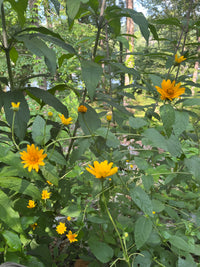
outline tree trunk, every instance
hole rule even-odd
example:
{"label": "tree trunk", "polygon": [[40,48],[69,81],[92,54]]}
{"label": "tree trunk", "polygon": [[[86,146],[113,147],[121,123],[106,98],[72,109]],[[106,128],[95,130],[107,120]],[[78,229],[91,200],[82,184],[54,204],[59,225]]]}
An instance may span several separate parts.
{"label": "tree trunk", "polygon": [[[198,59],[195,63],[193,75],[193,78],[192,80],[195,84],[197,82],[198,72],[199,67],[199,63]],[[193,86],[191,90],[192,91],[192,95],[196,94],[195,93],[195,90]],[[200,44],[198,47],[197,54],[199,54],[200,52]],[[199,35],[198,39],[199,45],[200,43],[200,37]]]}

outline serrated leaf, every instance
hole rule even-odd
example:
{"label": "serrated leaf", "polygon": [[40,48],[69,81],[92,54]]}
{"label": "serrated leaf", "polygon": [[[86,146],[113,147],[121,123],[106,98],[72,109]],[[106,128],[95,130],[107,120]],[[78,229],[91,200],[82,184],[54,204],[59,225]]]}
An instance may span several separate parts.
{"label": "serrated leaf", "polygon": [[44,119],[41,116],[37,115],[33,123],[32,128],[32,137],[35,143],[39,145],[44,145],[50,140],[51,136],[50,129],[51,131],[52,125],[46,125],[46,123]]}
{"label": "serrated leaf", "polygon": [[81,62],[82,78],[84,80],[86,87],[87,88],[90,99],[93,99],[93,97],[95,93],[96,88],[103,72],[102,67],[96,63],[91,61],[82,60]]}
{"label": "serrated leaf", "polygon": [[48,163],[42,168],[41,168],[43,176],[45,177],[45,179],[49,181],[53,184],[57,186],[58,186],[59,177],[58,177],[54,166],[49,163]]}
{"label": "serrated leaf", "polygon": [[152,142],[153,146],[164,149],[164,150],[168,151],[167,145],[167,141],[166,140],[157,130],[153,128],[151,128],[147,129],[144,133],[145,138],[146,137]]}
{"label": "serrated leaf", "polygon": [[149,197],[145,191],[141,188],[140,187],[136,187],[132,189],[130,189],[130,195],[132,199],[135,203],[143,212],[151,217],[153,217],[153,209],[151,201]]}
{"label": "serrated leaf", "polygon": [[139,157],[135,157],[134,159],[135,163],[140,170],[144,170],[148,168],[149,166],[149,165],[145,159]]}
{"label": "serrated leaf", "polygon": [[129,119],[129,123],[130,127],[132,127],[134,129],[138,129],[143,127],[147,125],[147,123],[144,119],[140,118],[136,118],[130,117]]}
{"label": "serrated leaf", "polygon": [[165,205],[160,201],[156,199],[153,199],[152,201],[153,211],[158,212],[160,212],[164,210],[165,209]]}
{"label": "serrated leaf", "polygon": [[175,113],[174,108],[169,104],[167,104],[160,107],[160,114],[163,124],[165,130],[168,136],[170,136],[172,131],[172,127],[175,121]]}
{"label": "serrated leaf", "polygon": [[178,236],[170,236],[169,241],[171,244],[177,248],[187,252],[192,252],[193,250],[190,246],[185,240]]}
{"label": "serrated leaf", "polygon": [[143,175],[142,178],[142,182],[145,189],[145,190],[149,191],[152,186],[153,186],[154,182],[153,177],[150,175]]}
{"label": "serrated leaf", "polygon": [[112,248],[108,245],[107,244],[94,239],[89,239],[88,243],[91,251],[100,262],[105,263],[109,262],[112,258],[114,253]]}
{"label": "serrated leaf", "polygon": [[135,238],[135,242],[137,247],[137,249],[141,248],[146,242],[148,239],[151,233],[152,229],[152,223],[150,219],[146,217],[143,216],[138,218],[135,224],[134,234]]}
{"label": "serrated leaf", "polygon": [[64,208],[60,211],[61,214],[67,216],[74,217],[78,217],[80,215],[81,211],[77,205],[71,204],[71,205]]}
{"label": "serrated leaf", "polygon": [[185,112],[175,111],[175,122],[173,126],[174,133],[177,137],[178,136],[184,131],[185,131],[189,123],[189,116],[187,112]]}
{"label": "serrated leaf", "polygon": [[178,138],[174,135],[171,135],[169,139],[167,141],[167,146],[168,150],[172,156],[177,157],[179,157],[180,156],[182,152],[182,148]]}
{"label": "serrated leaf", "polygon": [[52,150],[48,150],[48,158],[50,161],[54,161],[56,163],[61,165],[65,165],[67,164],[66,160],[63,155],[56,150],[50,149]]}
{"label": "serrated leaf", "polygon": [[134,260],[133,267],[140,267],[138,266],[145,267],[150,267],[152,262],[151,258],[152,258],[150,253],[147,251],[143,251],[139,253],[141,254],[139,256],[138,254]]}
{"label": "serrated leaf", "polygon": [[183,106],[189,106],[200,105],[200,99],[198,98],[194,98],[190,99],[185,99],[183,102]]}
{"label": "serrated leaf", "polygon": [[192,157],[184,160],[185,165],[188,169],[190,173],[192,173],[199,183],[200,181],[200,158],[196,156],[194,156]]}
{"label": "serrated leaf", "polygon": [[101,136],[106,139],[106,142],[107,146],[111,147],[116,148],[120,145],[120,141],[117,139],[115,135],[106,128],[102,128],[104,127],[97,129],[95,132],[95,134]]}
{"label": "serrated leaf", "polygon": [[22,247],[21,241],[19,237],[16,233],[6,230],[5,229],[2,233],[3,236],[5,240],[7,245],[14,251],[21,251],[21,247]]}

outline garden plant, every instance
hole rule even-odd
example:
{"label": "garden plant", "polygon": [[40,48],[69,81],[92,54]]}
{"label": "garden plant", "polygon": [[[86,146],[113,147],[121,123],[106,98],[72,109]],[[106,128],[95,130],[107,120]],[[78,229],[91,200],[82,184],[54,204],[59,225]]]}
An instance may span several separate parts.
{"label": "garden plant", "polygon": [[[171,16],[150,21],[141,13],[110,1],[86,0],[73,0],[61,1],[55,0],[33,1],[35,10],[31,10],[28,0],[0,0],[1,14],[0,73],[0,213],[0,263],[13,262],[32,267],[81,266],[97,267],[106,266],[134,266],[191,267],[200,266],[200,112],[199,83],[192,80],[194,63],[199,59],[199,44],[195,39],[195,32],[200,33],[200,22],[197,16],[193,16],[196,2],[192,1],[181,19]],[[134,36],[136,47],[129,53],[129,42],[123,28],[124,18],[130,18],[136,25],[137,32]],[[43,13],[37,11],[40,5],[48,8],[55,17],[55,28],[44,26],[44,17],[38,25],[38,18]],[[137,37],[145,44],[137,48]],[[131,66],[126,61],[126,54],[130,55]],[[48,90],[41,89],[45,81],[48,85]],[[129,84],[125,82],[125,76],[129,77]],[[171,31],[170,38],[166,32]]]}

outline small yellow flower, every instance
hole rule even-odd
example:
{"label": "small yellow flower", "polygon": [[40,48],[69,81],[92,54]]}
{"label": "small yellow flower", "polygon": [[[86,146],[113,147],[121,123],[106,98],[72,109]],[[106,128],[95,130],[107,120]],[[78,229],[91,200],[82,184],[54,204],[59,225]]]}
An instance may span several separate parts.
{"label": "small yellow flower", "polygon": [[48,112],[48,116],[51,117],[53,116],[53,112],[49,111],[51,112]]}
{"label": "small yellow flower", "polygon": [[70,215],[69,217],[68,215],[67,220],[70,221],[71,219]]}
{"label": "small yellow flower", "polygon": [[30,146],[31,145],[27,145],[27,153],[26,151],[20,152],[22,161],[21,163],[25,163],[24,168],[28,167],[28,171],[31,172],[32,169],[35,169],[37,173],[39,169],[39,165],[43,166],[46,164],[43,161],[47,154],[43,154],[44,149],[38,150],[40,149],[33,144]]}
{"label": "small yellow flower", "polygon": [[66,236],[68,237],[68,238],[70,242],[71,243],[79,240],[76,239],[77,235],[78,234],[72,234],[72,233],[70,230]]}
{"label": "small yellow flower", "polygon": [[156,212],[154,211],[152,211],[152,214],[156,214]]}
{"label": "small yellow flower", "polygon": [[36,205],[35,201],[31,200],[29,200],[27,207],[27,208],[31,208],[30,209],[35,207]]}
{"label": "small yellow flower", "polygon": [[43,200],[49,199],[50,198],[51,192],[46,191],[48,190],[43,190],[41,196]]}
{"label": "small yellow flower", "polygon": [[32,224],[29,226],[31,226],[33,230],[35,230],[37,226],[37,223]]}
{"label": "small yellow flower", "polygon": [[111,177],[110,179],[109,177],[109,181],[112,181]]}
{"label": "small yellow flower", "polygon": [[11,102],[12,108],[14,111],[18,111],[19,110],[20,102],[14,103],[15,102]]}
{"label": "small yellow flower", "polygon": [[103,162],[99,163],[98,161],[94,161],[94,167],[90,165],[88,165],[90,168],[87,167],[86,170],[92,174],[97,178],[105,178],[114,174],[118,171],[118,167],[116,167],[112,168],[113,162],[110,162],[109,165],[107,160],[106,160]]}
{"label": "small yellow flower", "polygon": [[187,59],[183,56],[178,57],[177,53],[176,55],[175,53],[175,62],[179,64],[185,60]]}
{"label": "small yellow flower", "polygon": [[48,180],[46,181],[50,186],[54,185],[49,181]]}
{"label": "small yellow flower", "polygon": [[65,223],[60,222],[58,226],[57,224],[56,230],[58,234],[64,234],[65,233],[67,228],[66,229]]}
{"label": "small yellow flower", "polygon": [[132,170],[134,166],[131,164],[130,167]]}
{"label": "small yellow flower", "polygon": [[78,112],[82,113],[86,113],[87,111],[87,107],[83,105],[80,105],[78,108]]}
{"label": "small yellow flower", "polygon": [[72,123],[72,118],[71,117],[67,118],[64,118],[66,117],[62,114],[61,116],[59,113],[59,116],[63,125],[67,125],[66,126]]}
{"label": "small yellow flower", "polygon": [[126,160],[127,164],[130,160]]}
{"label": "small yellow flower", "polygon": [[124,234],[125,239],[126,238],[128,237],[128,233],[126,231]]}
{"label": "small yellow flower", "polygon": [[175,85],[175,79],[172,83],[168,78],[167,82],[166,80],[163,80],[161,84],[161,89],[159,86],[155,86],[157,90],[161,95],[160,97],[162,100],[166,100],[167,99],[171,101],[173,101],[171,100],[180,96],[180,95],[185,93],[185,88],[181,87],[180,89],[181,83],[177,83],[179,84]]}
{"label": "small yellow flower", "polygon": [[109,123],[112,119],[112,115],[107,115],[106,118]]}

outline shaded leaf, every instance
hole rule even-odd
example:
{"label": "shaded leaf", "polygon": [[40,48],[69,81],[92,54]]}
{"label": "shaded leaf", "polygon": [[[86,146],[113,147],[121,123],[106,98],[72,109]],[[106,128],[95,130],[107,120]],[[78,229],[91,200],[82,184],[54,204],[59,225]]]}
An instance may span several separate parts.
{"label": "shaded leaf", "polygon": [[91,251],[100,262],[105,263],[109,262],[112,258],[114,253],[112,248],[108,245],[107,244],[94,239],[89,239],[88,243]]}
{"label": "shaded leaf", "polygon": [[146,242],[148,239],[151,233],[152,229],[152,223],[150,219],[146,217],[142,216],[138,218],[135,224],[134,234],[135,238],[135,242],[137,247],[137,249],[141,248]]}

